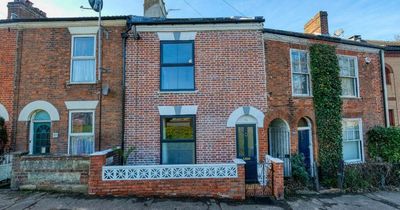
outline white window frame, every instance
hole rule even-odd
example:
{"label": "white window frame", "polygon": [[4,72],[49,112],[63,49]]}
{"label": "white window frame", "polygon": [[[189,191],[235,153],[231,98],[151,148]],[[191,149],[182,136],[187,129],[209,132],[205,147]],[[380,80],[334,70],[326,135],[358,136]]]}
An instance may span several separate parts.
{"label": "white window frame", "polygon": [[[70,147],[71,145],[71,137],[76,136],[93,136],[93,152],[95,152],[95,146],[96,142],[95,137],[95,110],[71,110],[69,111],[68,136],[68,154],[71,155]],[[92,119],[93,128],[92,133],[82,133],[76,134],[78,133],[72,133],[72,114],[75,113],[92,113],[93,116]]]}
{"label": "white window frame", "polygon": [[[97,36],[94,34],[89,34],[85,35],[72,35],[71,38],[71,54],[70,73],[70,84],[96,84],[97,64],[96,51],[97,43],[97,39],[96,41]],[[73,61],[76,60],[87,60],[89,59],[94,59],[94,81],[90,82],[76,82],[72,80],[73,66]],[[74,56],[74,44],[75,38],[79,38],[80,37],[90,37],[94,38],[94,55],[92,56]]]}
{"label": "white window frame", "polygon": [[[291,82],[292,96],[299,97],[312,97],[312,83],[310,65],[310,56],[309,51],[305,50],[295,49],[290,49],[290,59],[291,77]],[[293,70],[293,62],[292,53],[295,52],[305,52],[307,55],[307,62],[308,72],[307,74],[301,73],[295,73]],[[308,93],[306,94],[295,94],[294,89],[293,75],[295,74],[299,74],[308,75]],[[301,69],[301,66],[300,67]]]}
{"label": "white window frame", "polygon": [[[342,57],[354,59],[355,73],[355,77],[345,76],[341,76],[339,71],[339,78],[351,78],[356,79],[356,83],[354,88],[356,88],[356,96],[350,95],[341,95],[342,98],[360,98],[360,85],[358,67],[358,60],[357,56],[342,55],[338,54],[340,55],[337,55],[338,59],[338,63],[339,65],[339,61],[340,57]],[[340,69],[340,64],[339,67]]]}
{"label": "white window frame", "polygon": [[[362,119],[360,118],[343,118],[342,121],[342,133],[344,128],[343,126],[343,122],[350,121],[357,121],[359,126],[359,130],[360,140],[352,140],[346,142],[358,142],[360,141],[360,146],[359,151],[360,159],[346,160],[344,160],[344,154],[341,155],[345,163],[347,164],[362,163],[365,161],[364,148],[363,132],[363,128]],[[342,140],[342,153],[343,153],[343,139]]]}

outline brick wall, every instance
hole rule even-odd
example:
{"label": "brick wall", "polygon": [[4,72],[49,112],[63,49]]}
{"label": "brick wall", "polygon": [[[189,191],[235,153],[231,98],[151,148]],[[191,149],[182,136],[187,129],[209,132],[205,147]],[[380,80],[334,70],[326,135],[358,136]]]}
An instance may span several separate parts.
{"label": "brick wall", "polygon": [[[60,115],[60,121],[56,121],[52,122],[51,133],[59,133],[58,138],[54,138],[51,134],[51,152],[54,154],[66,154],[68,149],[68,126],[69,120],[68,111],[64,101],[78,101],[99,100],[100,84],[88,85],[68,85],[70,78],[71,50],[71,35],[68,28],[34,28],[21,30],[23,34],[22,41],[22,49],[20,82],[17,106],[19,112],[29,103],[39,100],[47,101],[56,107]],[[107,27],[108,35],[108,39],[103,36],[103,68],[107,70],[103,74],[103,84],[108,84],[111,90],[110,95],[102,97],[102,100],[97,107],[95,115],[95,146],[96,150],[120,145],[122,133],[122,73],[123,63],[121,34],[125,27]],[[29,122],[17,122],[16,151],[28,151],[29,147]],[[99,138],[100,118],[100,105],[102,106],[101,119],[101,143]],[[18,114],[14,114],[14,119],[18,119]]]}
{"label": "brick wall", "polygon": [[[266,112],[265,123],[267,127],[274,119],[280,118],[284,120],[289,124],[290,130],[290,135],[291,153],[296,153],[298,150],[298,143],[297,124],[302,117],[306,117],[310,119],[312,126],[314,154],[314,159],[318,160],[318,140],[316,134],[316,124],[312,97],[292,97],[291,78],[290,49],[297,49],[308,50],[309,46],[317,41],[309,40],[310,44],[299,44],[270,40],[265,40],[267,79],[268,103],[268,111]],[[357,50],[344,50],[338,47],[337,54],[356,56],[358,59],[358,65],[360,88],[360,98],[354,99],[343,99],[343,118],[362,118],[364,137],[364,143],[367,139],[365,135],[368,130],[377,125],[384,125],[384,114],[381,69],[379,54]],[[365,64],[365,57],[370,57],[373,61],[369,64]],[[320,43],[324,43],[339,46],[336,44],[318,41]],[[365,148],[364,154],[367,154],[365,142],[364,144]]]}
{"label": "brick wall", "polygon": [[12,143],[11,142],[12,136],[12,123],[14,118],[13,114],[14,104],[14,73],[16,57],[16,40],[17,34],[16,30],[0,29],[0,38],[1,36],[0,43],[1,48],[0,57],[0,79],[1,77],[0,85],[1,89],[0,94],[0,102],[6,109],[9,115],[10,119],[6,124],[8,135],[8,144]]}
{"label": "brick wall", "polygon": [[[235,128],[227,128],[227,121],[231,113],[236,109],[242,106],[253,106],[262,111],[266,111],[266,88],[265,77],[263,40],[261,31],[253,31],[213,31],[197,32],[195,43],[195,81],[197,91],[192,93],[160,93],[160,42],[156,33],[146,32],[140,32],[141,39],[137,41],[130,38],[127,44],[127,74],[125,142],[127,147],[133,146],[137,149],[130,158],[130,163],[141,164],[160,164],[160,115],[157,106],[170,106],[199,105],[196,117],[196,151],[197,163],[217,163],[230,161],[236,157],[236,149]],[[259,144],[266,144],[264,129],[259,129]]]}
{"label": "brick wall", "polygon": [[90,195],[109,196],[107,195],[118,196],[127,196],[150,197],[154,196],[161,197],[205,197],[241,200],[245,200],[245,182],[244,165],[238,165],[238,178],[196,179],[178,179],[158,180],[128,181],[102,181],[102,166],[105,165],[108,154],[101,155],[91,156],[90,161],[89,183],[88,192]]}
{"label": "brick wall", "polygon": [[30,190],[43,190],[48,191],[71,192],[87,193],[87,189],[89,169],[89,157],[60,156],[56,157],[48,156],[24,156],[23,153],[15,154],[12,163],[11,189]]}

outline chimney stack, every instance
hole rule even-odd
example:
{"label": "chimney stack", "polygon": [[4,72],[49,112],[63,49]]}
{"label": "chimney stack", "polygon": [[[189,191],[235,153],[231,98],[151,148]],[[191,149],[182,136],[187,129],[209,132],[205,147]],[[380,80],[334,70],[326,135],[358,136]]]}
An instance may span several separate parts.
{"label": "chimney stack", "polygon": [[329,35],[328,20],[328,13],[325,11],[320,11],[310,20],[304,25],[304,32],[309,34],[322,35]]}
{"label": "chimney stack", "polygon": [[33,19],[46,18],[46,13],[41,10],[37,8],[33,7],[33,3],[28,0],[14,0],[13,2],[9,2],[7,5],[8,9],[8,18],[6,19]]}
{"label": "chimney stack", "polygon": [[144,16],[147,17],[153,17],[162,18],[166,18],[167,14],[166,7],[165,9],[165,4],[163,0],[144,0]]}

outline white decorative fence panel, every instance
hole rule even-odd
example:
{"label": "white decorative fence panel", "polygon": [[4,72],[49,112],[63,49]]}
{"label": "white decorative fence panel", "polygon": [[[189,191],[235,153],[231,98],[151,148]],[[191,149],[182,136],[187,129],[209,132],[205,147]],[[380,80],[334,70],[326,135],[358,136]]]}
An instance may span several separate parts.
{"label": "white decorative fence panel", "polygon": [[193,165],[172,165],[130,166],[103,166],[102,171],[102,178],[104,181],[127,180],[146,180],[169,179],[187,179],[210,178],[238,178],[238,169],[236,164],[195,164]]}

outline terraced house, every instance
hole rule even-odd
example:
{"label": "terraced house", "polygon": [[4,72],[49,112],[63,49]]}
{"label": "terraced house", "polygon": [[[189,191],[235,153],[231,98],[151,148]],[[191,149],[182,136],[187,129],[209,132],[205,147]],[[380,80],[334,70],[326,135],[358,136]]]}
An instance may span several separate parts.
{"label": "terraced house", "polygon": [[[318,42],[335,46],[339,61],[343,103],[343,160],[348,163],[365,162],[365,134],[372,126],[388,124],[384,68],[381,47],[356,40],[341,39],[329,35],[327,13],[319,12],[305,27],[305,34],[264,28],[264,18],[258,17],[166,19],[165,4],[160,0],[145,1],[145,16],[120,16],[103,18],[103,48],[98,48],[96,18],[46,18],[42,11],[33,8],[31,2],[15,0],[9,4],[11,18],[0,21],[1,47],[0,72],[3,90],[0,94],[0,115],[7,120],[13,151],[26,151],[30,154],[15,159],[12,186],[21,189],[27,188],[60,190],[79,191],[101,195],[172,196],[210,197],[244,199],[248,196],[272,196],[283,199],[284,176],[291,176],[290,156],[302,152],[309,173],[314,177],[318,163],[318,142],[310,65],[309,47]],[[11,10],[17,6],[37,12],[41,17],[24,17]],[[120,146],[125,153],[127,166],[120,166],[114,146]],[[61,173],[70,178],[67,182],[52,175]]]}

